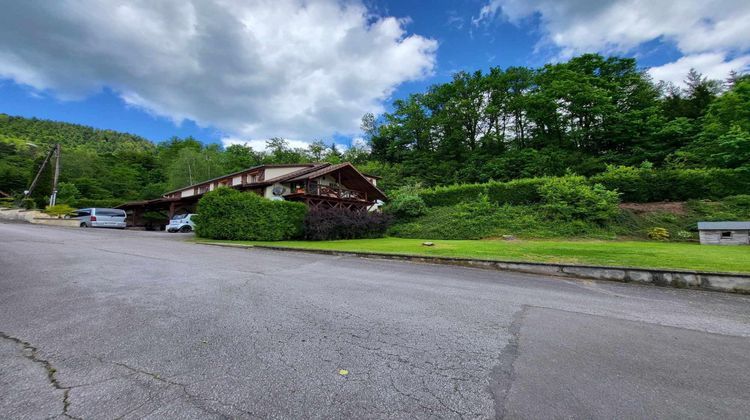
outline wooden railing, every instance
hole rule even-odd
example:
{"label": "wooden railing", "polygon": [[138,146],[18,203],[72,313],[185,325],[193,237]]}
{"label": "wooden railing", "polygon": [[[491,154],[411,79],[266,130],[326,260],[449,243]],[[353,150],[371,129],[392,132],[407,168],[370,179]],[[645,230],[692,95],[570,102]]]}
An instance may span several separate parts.
{"label": "wooden railing", "polygon": [[367,195],[365,192],[346,189],[344,188],[318,184],[309,184],[306,189],[306,194],[335,198],[367,201]]}

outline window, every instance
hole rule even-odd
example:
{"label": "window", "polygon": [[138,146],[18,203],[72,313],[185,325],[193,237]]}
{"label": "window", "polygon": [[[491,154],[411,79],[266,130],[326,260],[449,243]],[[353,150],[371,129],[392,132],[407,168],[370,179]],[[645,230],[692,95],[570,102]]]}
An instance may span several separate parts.
{"label": "window", "polygon": [[722,232],[721,233],[721,239],[731,239],[732,237],[732,232],[730,231],[724,231]]}
{"label": "window", "polygon": [[118,209],[97,208],[94,213],[98,216],[121,217],[125,217],[126,215],[125,211],[120,209]]}

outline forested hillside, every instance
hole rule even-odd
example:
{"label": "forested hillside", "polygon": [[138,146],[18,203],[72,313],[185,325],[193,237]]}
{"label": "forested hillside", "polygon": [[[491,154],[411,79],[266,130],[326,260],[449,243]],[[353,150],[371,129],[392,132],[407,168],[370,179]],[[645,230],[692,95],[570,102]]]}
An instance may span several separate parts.
{"label": "forested hillside", "polygon": [[[17,196],[28,186],[50,146],[59,141],[63,148],[59,201],[73,205],[105,204],[158,197],[162,192],[262,163],[285,163],[319,161],[352,161],[364,171],[383,176],[380,186],[390,192],[402,187],[428,187],[574,174],[590,177],[601,174],[619,174],[617,187],[622,193],[630,183],[626,178],[635,172],[669,170],[672,178],[680,176],[679,170],[717,168],[743,170],[750,167],[750,77],[733,75],[726,81],[710,80],[693,71],[686,75],[686,89],[653,83],[633,59],[585,55],[539,68],[515,67],[472,73],[457,73],[451,82],[438,85],[394,103],[392,111],[378,118],[366,114],[362,126],[368,145],[339,150],[330,142],[316,141],[305,149],[294,149],[282,138],[269,139],[266,152],[237,145],[226,148],[189,138],[173,138],[156,143],[135,135],[59,122],[0,115],[0,191]],[[33,195],[40,207],[50,192],[49,169]],[[652,201],[672,198],[642,191]]]}
{"label": "forested hillside", "polygon": [[552,64],[536,69],[523,67],[493,68],[487,73],[457,73],[451,82],[434,86],[427,91],[395,102],[393,111],[377,121],[370,118],[366,126],[371,141],[373,158],[391,165],[405,177],[428,186],[456,183],[498,181],[537,176],[558,176],[570,172],[588,176],[604,171],[607,165],[641,166],[645,162],[658,168],[697,168],[710,167],[733,168],[747,165],[750,157],[750,79],[733,74],[727,81],[709,80],[694,71],[686,76],[686,88],[655,84],[638,68],[635,59],[584,55],[564,63]]}
{"label": "forested hillside", "polygon": [[[334,162],[345,160],[363,163],[370,154],[362,148],[353,147],[342,153],[333,145],[327,145],[320,141],[313,143],[306,149],[292,149],[286,140],[279,138],[268,140],[268,152],[257,152],[247,147],[236,145],[224,149],[218,144],[205,144],[193,138],[173,138],[156,144],[144,138],[129,134],[66,123],[17,117],[0,114],[0,191],[17,196],[27,188],[52,145],[59,142],[62,146],[61,172],[58,201],[76,206],[113,205],[129,200],[154,198],[169,190],[263,163],[292,163],[328,160]],[[38,205],[42,208],[51,191],[51,164],[43,174],[33,195]]]}

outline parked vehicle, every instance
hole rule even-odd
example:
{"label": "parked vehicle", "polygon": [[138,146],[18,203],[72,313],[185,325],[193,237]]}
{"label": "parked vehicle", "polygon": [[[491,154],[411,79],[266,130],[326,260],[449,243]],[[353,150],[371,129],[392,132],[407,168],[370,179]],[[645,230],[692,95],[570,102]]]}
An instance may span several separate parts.
{"label": "parked vehicle", "polygon": [[124,210],[111,208],[86,208],[76,210],[73,218],[80,220],[80,227],[100,227],[124,229],[126,226],[126,214]]}
{"label": "parked vehicle", "polygon": [[169,224],[166,229],[168,233],[178,232],[185,233],[193,231],[195,229],[194,218],[195,214],[184,214],[180,215],[176,215],[171,219]]}

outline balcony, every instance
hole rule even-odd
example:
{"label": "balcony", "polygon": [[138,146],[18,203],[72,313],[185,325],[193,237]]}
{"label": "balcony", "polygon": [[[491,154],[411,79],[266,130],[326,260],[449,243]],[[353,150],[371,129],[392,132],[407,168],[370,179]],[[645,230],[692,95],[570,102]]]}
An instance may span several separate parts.
{"label": "balcony", "polygon": [[318,184],[316,183],[311,183],[304,187],[298,188],[291,193],[294,194],[303,194],[331,198],[343,199],[348,200],[367,201],[367,196],[366,192],[352,190],[339,187]]}

